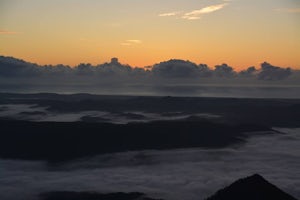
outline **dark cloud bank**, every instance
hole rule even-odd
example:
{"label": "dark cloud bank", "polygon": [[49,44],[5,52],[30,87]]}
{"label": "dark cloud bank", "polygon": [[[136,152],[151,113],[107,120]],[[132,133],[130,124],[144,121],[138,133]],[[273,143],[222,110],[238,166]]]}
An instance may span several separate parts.
{"label": "dark cloud bank", "polygon": [[255,97],[279,97],[298,98],[300,93],[300,74],[299,70],[274,66],[266,62],[262,63],[260,70],[252,66],[247,69],[240,72],[235,71],[232,67],[226,64],[217,65],[213,69],[204,64],[196,64],[190,61],[178,60],[174,59],[156,64],[155,65],[144,69],[121,64],[117,58],[113,58],[110,63],[106,63],[94,66],[90,64],[80,64],[74,68],[64,65],[58,65],[54,66],[50,65],[41,66],[10,57],[0,56],[0,91],[5,92],[56,92],[71,93],[82,92],[102,94],[128,94],[151,95],[170,95],[205,96],[222,96]]}

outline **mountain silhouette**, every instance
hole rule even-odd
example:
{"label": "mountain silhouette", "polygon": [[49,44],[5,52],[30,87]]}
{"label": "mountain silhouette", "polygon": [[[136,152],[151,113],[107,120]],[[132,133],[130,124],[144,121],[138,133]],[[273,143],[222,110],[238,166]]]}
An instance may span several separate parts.
{"label": "mountain silhouette", "polygon": [[[244,178],[238,180],[233,183],[227,187],[218,191],[212,196],[205,200],[297,200],[297,199],[279,189],[279,188],[265,180],[262,176],[258,174],[254,174],[254,175]],[[95,192],[85,192],[63,191],[52,191],[39,194],[40,200],[104,200],[164,200],[162,199],[155,199],[147,197],[145,194],[138,192],[126,193],[120,192],[104,194],[99,193]]]}
{"label": "mountain silhouette", "polygon": [[284,192],[274,185],[265,180],[261,175],[255,174],[254,175],[241,179],[238,180],[227,187],[218,191],[212,196],[206,199],[207,200],[296,200],[295,198],[288,194]]}

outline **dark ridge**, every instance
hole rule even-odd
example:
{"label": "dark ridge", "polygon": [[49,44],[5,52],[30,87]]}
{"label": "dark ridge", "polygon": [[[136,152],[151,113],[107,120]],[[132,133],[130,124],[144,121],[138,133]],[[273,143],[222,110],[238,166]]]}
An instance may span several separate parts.
{"label": "dark ridge", "polygon": [[238,180],[227,187],[218,191],[217,193],[212,196],[206,199],[207,200],[296,200],[295,198],[288,194],[284,192],[274,185],[265,180],[261,175],[255,174],[254,175],[241,179]]}
{"label": "dark ridge", "polygon": [[64,123],[58,122],[34,122],[11,120],[3,120],[0,120],[0,157],[12,159],[41,160],[46,160],[52,162],[64,161],[81,157],[109,153],[140,150],[155,149],[162,150],[166,149],[185,148],[199,147],[208,148],[219,148],[244,142],[244,139],[250,135],[243,132],[271,131],[272,130],[264,126],[254,125],[232,125],[217,123],[206,121],[159,121],[148,123],[113,124],[107,123],[68,122]]}
{"label": "dark ridge", "polygon": [[[218,191],[218,192],[205,200],[297,200],[297,199],[288,194],[284,192],[274,185],[270,183],[261,176],[255,173],[254,175],[238,180],[227,187]],[[127,193],[120,192],[104,194],[95,192],[83,192],[61,191],[54,191],[52,192],[47,192],[39,194],[40,200],[157,200],[159,199],[148,198],[145,194],[137,192]]]}
{"label": "dark ridge", "polygon": [[159,199],[154,199],[147,197],[142,193],[133,192],[131,193],[124,193],[120,192],[116,193],[103,194],[94,192],[76,192],[62,191],[58,191],[56,192],[48,192],[40,194],[40,199],[43,200],[157,200]]}
{"label": "dark ridge", "polygon": [[[67,95],[47,93],[31,94],[20,94],[0,93],[0,104],[35,104],[43,107],[47,107],[48,111],[62,113],[71,112],[94,111],[105,111],[115,113],[131,113],[135,111],[155,113],[176,113],[180,112],[189,114],[208,113],[221,116],[220,120],[226,121],[226,123],[241,123],[260,124],[265,126],[288,127],[299,127],[300,111],[300,99],[256,99],[246,98],[242,99],[236,98],[182,97],[156,97],[134,96],[111,96],[99,95],[79,94]],[[141,116],[132,116],[127,117],[143,118]]]}

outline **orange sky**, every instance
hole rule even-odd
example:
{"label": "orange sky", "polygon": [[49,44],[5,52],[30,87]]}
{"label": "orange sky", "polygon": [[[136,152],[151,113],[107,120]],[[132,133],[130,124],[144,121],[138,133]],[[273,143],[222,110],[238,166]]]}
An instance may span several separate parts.
{"label": "orange sky", "polygon": [[111,57],[118,57],[122,63],[143,67],[174,58],[188,60],[198,63],[205,63],[212,67],[217,64],[226,63],[234,67],[238,70],[267,61],[275,65],[300,69],[300,2],[293,0],[203,0],[145,0],[103,0],[99,1],[91,0],[26,0],[1,0],[0,5],[0,54],[19,58],[40,64],[66,64],[74,66],[80,63],[88,63],[97,64],[109,61]]}

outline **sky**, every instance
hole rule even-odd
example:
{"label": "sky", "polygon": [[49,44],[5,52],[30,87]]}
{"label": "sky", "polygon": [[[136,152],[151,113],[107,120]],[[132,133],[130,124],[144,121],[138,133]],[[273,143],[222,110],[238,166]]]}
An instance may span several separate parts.
{"label": "sky", "polygon": [[223,63],[227,63],[239,70],[267,61],[275,65],[300,69],[300,0],[146,0],[0,0],[0,55],[12,56],[43,65],[48,64],[65,64],[73,66],[83,63],[89,63],[96,64],[110,61],[111,57],[118,57],[121,63],[142,67],[151,65],[174,58],[192,61],[198,63],[205,63],[211,66]]}

